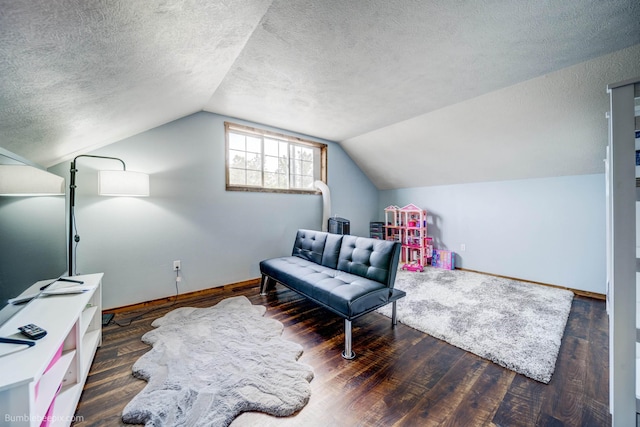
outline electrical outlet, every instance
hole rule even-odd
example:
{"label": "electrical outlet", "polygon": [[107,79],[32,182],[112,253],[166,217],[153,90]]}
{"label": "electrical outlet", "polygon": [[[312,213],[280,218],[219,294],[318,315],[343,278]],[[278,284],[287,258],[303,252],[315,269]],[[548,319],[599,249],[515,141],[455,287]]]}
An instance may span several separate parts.
{"label": "electrical outlet", "polygon": [[179,260],[175,260],[173,263],[173,270],[181,270],[181,261]]}
{"label": "electrical outlet", "polygon": [[466,250],[466,244],[464,243],[463,242],[460,246],[460,248],[461,252],[467,251]]}

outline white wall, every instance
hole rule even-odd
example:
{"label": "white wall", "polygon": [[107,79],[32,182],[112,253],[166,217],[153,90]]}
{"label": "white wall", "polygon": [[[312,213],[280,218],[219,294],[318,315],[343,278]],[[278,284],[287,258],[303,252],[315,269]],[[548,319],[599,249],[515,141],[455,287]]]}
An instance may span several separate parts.
{"label": "white wall", "polygon": [[[379,219],[384,220],[382,210],[391,203],[402,207],[410,202],[428,211],[428,234],[434,237],[437,247],[457,252],[456,261],[459,267],[604,294],[606,273],[605,256],[605,183],[603,174],[493,182],[388,190],[380,191]],[[459,251],[463,242],[466,246],[466,252]]]}
{"label": "white wall", "polygon": [[[321,229],[322,199],[320,195],[302,195],[225,191],[225,166],[224,121],[228,120],[253,126],[261,125],[201,112],[148,131],[87,154],[120,157],[126,162],[128,170],[150,173],[151,198],[113,198],[97,196],[97,169],[119,169],[118,162],[83,158],[78,160],[76,218],[81,241],[77,251],[77,273],[104,272],[104,307],[109,308],[170,296],[175,293],[175,275],[172,269],[173,260],[181,260],[183,280],[179,285],[181,293],[213,287],[259,277],[259,260],[290,254],[297,228]],[[378,191],[338,145],[332,142],[308,138],[328,144],[328,184],[331,190],[333,213],[351,220],[352,234],[368,235],[369,221],[376,220]],[[53,172],[68,177],[69,163],[52,168]]]}

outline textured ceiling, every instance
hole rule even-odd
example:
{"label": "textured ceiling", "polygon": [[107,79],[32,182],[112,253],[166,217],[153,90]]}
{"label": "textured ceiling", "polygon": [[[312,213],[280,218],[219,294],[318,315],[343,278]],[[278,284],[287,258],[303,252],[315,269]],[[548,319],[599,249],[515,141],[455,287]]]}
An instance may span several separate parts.
{"label": "textured ceiling", "polygon": [[338,0],[310,2],[275,1],[223,81],[206,106],[205,110],[243,117],[249,115],[257,121],[339,141],[578,63],[640,42],[640,2],[565,1],[477,1],[458,0],[402,1],[376,0],[364,2]]}
{"label": "textured ceiling", "polygon": [[267,0],[243,1],[178,0],[156,1],[107,0],[97,1],[73,0],[0,0],[0,146],[38,163],[49,165],[78,153],[102,146],[201,110],[214,92],[241,51],[270,4]]}
{"label": "textured ceiling", "polygon": [[[601,125],[596,131],[575,131],[575,125],[559,119],[547,106],[558,104],[560,117],[579,103],[566,102],[566,88],[579,92],[577,97],[599,106],[606,97],[603,86],[597,88],[599,99],[583,94],[585,84],[600,84],[602,79],[624,74],[637,65],[616,57],[614,64],[598,58],[640,43],[640,4],[637,0],[515,1],[508,2],[451,0],[405,1],[173,0],[156,1],[0,0],[0,146],[38,163],[50,165],[198,111],[211,111],[340,142],[380,189],[539,176],[551,176],[597,172],[595,162],[602,159]],[[518,135],[510,120],[489,120],[494,115],[515,114],[514,120],[552,120],[545,131],[510,144]],[[426,164],[438,162],[439,173],[418,173],[400,161],[389,162],[392,153],[407,153]],[[467,154],[501,152],[500,161],[480,166],[478,162],[461,161]],[[532,174],[513,167],[514,158],[532,158]],[[547,146],[554,146],[557,159],[550,163]],[[525,131],[536,133],[542,124],[531,124]],[[582,115],[575,108],[567,121]],[[584,147],[584,139],[599,140]]]}

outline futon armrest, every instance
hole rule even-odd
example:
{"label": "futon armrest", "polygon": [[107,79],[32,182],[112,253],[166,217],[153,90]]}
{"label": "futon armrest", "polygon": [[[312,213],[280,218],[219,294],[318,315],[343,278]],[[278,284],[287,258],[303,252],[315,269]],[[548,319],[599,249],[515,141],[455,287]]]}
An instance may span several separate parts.
{"label": "futon armrest", "polygon": [[395,288],[390,290],[389,302],[393,302],[398,300],[403,297],[406,296],[406,292],[398,289],[395,289]]}

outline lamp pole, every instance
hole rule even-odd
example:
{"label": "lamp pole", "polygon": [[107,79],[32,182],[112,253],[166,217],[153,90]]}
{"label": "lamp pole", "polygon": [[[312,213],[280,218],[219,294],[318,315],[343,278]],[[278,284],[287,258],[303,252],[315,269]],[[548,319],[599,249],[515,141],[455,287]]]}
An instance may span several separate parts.
{"label": "lamp pole", "polygon": [[70,174],[69,211],[68,249],[68,276],[72,276],[75,275],[74,270],[74,243],[78,243],[80,239],[79,235],[74,234],[75,217],[74,212],[75,203],[76,175],[77,170],[76,167],[76,162],[78,158],[85,157],[114,160],[121,162],[123,168],[126,172],[126,166],[124,161],[118,158],[92,155],[77,155],[71,163]]}

